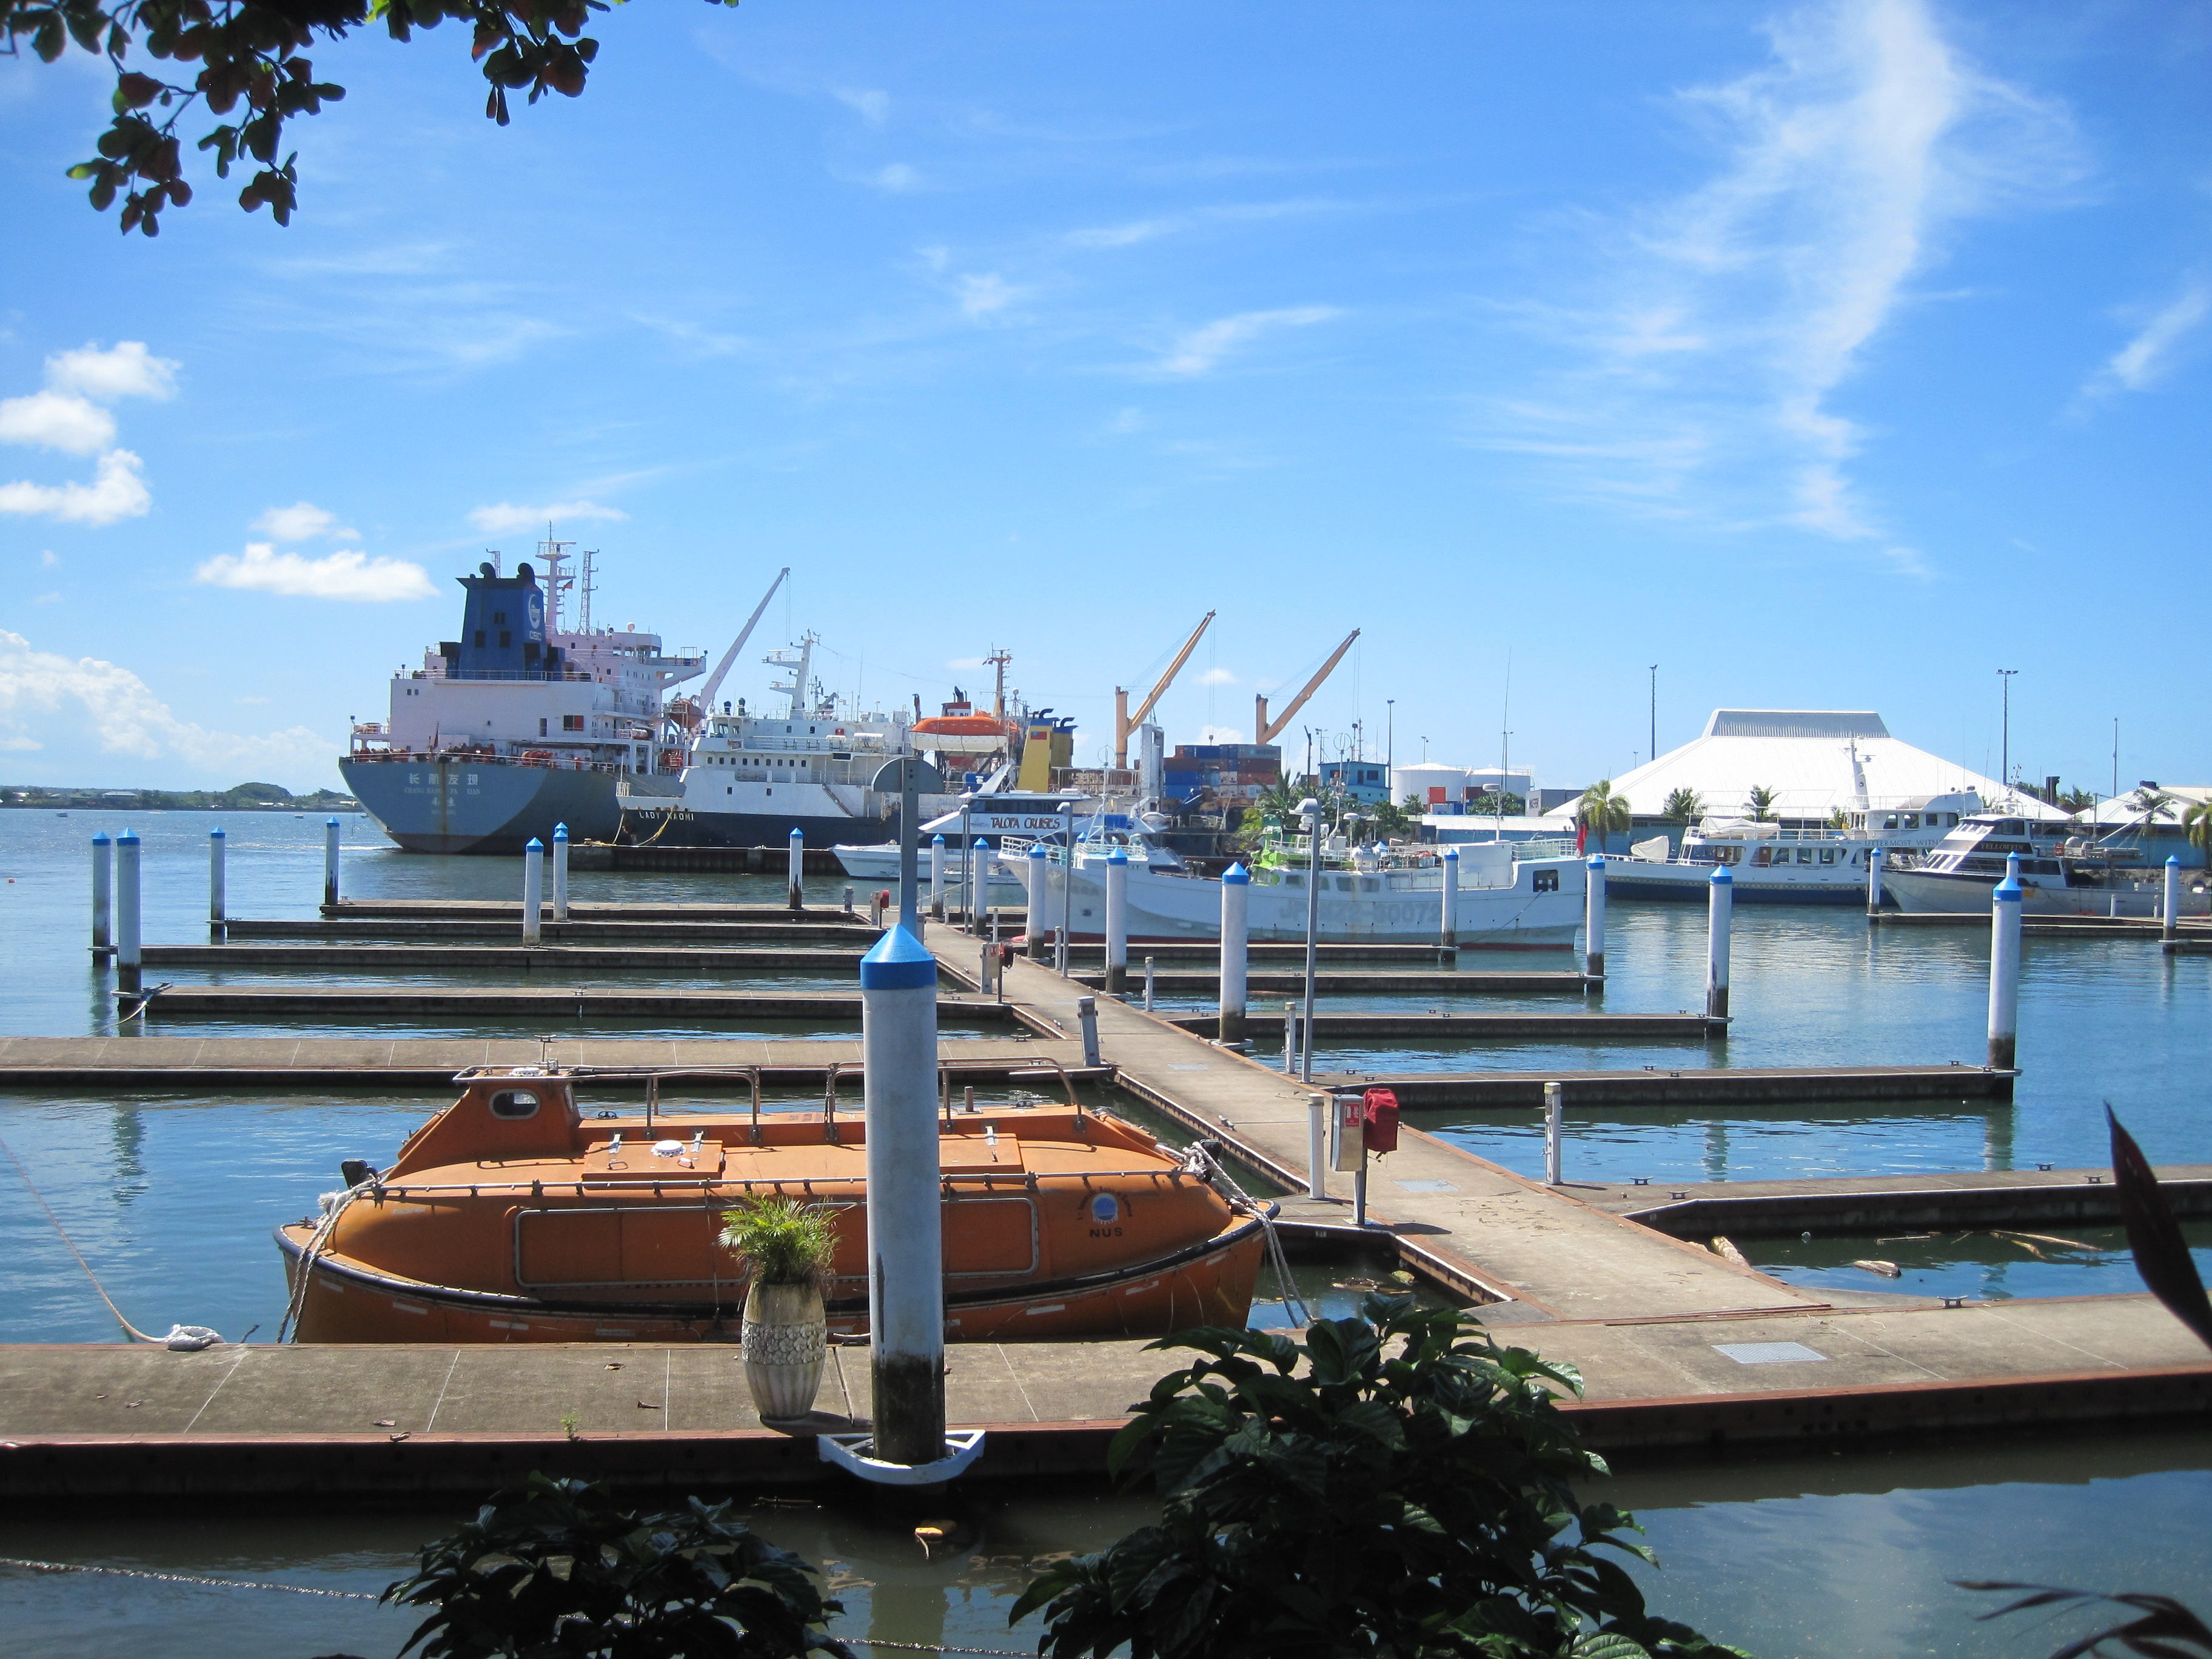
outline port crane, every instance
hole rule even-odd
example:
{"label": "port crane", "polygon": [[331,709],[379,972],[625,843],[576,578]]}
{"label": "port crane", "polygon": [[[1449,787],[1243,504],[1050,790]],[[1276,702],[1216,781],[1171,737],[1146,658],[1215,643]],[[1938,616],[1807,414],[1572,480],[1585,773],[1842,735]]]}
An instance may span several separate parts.
{"label": "port crane", "polygon": [[1115,768],[1122,769],[1127,766],[1128,739],[1132,732],[1143,724],[1182,669],[1217,612],[1209,610],[1158,681],[1133,716],[1129,711],[1127,690],[1115,687]]}
{"label": "port crane", "polygon": [[1287,726],[1334,670],[1362,631],[1355,628],[1336,648],[1279,717],[1270,722],[1267,696],[1263,694],[1255,696],[1254,742],[1260,744],[1271,744]]}

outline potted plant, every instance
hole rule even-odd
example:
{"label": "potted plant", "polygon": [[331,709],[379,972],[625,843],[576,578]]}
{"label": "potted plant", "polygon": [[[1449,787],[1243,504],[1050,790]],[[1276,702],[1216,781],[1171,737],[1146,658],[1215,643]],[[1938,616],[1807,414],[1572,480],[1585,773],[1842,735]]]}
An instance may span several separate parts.
{"label": "potted plant", "polygon": [[821,1289],[836,1249],[836,1235],[828,1210],[780,1196],[751,1200],[728,1213],[721,1237],[723,1244],[748,1264],[750,1281],[743,1312],[740,1344],[749,1386],[760,1417],[766,1421],[803,1418],[810,1413],[820,1382],[826,1348],[826,1318]]}

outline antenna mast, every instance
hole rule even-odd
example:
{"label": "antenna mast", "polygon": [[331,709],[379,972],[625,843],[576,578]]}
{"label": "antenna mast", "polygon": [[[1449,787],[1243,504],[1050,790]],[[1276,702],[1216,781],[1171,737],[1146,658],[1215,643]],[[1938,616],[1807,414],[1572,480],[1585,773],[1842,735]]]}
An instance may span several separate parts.
{"label": "antenna mast", "polygon": [[553,525],[549,520],[546,537],[538,545],[538,555],[547,571],[548,633],[561,633],[563,596],[574,586],[574,578],[563,573],[562,567],[568,560],[575,542],[555,539]]}
{"label": "antenna mast", "polygon": [[596,590],[595,568],[596,550],[587,550],[582,554],[581,579],[579,586],[579,623],[578,632],[587,635],[592,631],[592,597]]}
{"label": "antenna mast", "polygon": [[1006,672],[1012,660],[1010,653],[1001,647],[996,649],[983,660],[994,668],[994,718],[1002,720],[1006,718]]}

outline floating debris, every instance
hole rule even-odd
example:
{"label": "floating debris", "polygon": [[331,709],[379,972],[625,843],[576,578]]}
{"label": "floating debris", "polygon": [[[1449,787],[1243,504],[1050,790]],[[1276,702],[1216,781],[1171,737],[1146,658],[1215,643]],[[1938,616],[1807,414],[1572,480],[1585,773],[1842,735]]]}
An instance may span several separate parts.
{"label": "floating debris", "polygon": [[1870,1259],[1853,1261],[1849,1265],[1852,1267],[1891,1279],[1901,1278],[1901,1269],[1898,1264],[1886,1260]]}
{"label": "floating debris", "polygon": [[1748,1267],[1753,1266],[1727,1236],[1715,1236],[1711,1242],[1713,1252],[1733,1264]]}

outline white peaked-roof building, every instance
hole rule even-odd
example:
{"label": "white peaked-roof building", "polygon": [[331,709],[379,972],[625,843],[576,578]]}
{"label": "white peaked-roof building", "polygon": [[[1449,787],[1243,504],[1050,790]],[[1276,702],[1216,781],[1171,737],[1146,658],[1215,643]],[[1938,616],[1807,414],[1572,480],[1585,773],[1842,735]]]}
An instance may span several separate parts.
{"label": "white peaked-roof building", "polygon": [[[1773,816],[1786,823],[1820,823],[1834,810],[1903,805],[1933,796],[1971,790],[1994,804],[2007,793],[1998,781],[1892,737],[1880,714],[1870,711],[1728,709],[1715,709],[1700,737],[1612,781],[1613,793],[1626,796],[1637,819],[1659,819],[1669,794],[1684,788],[1696,793],[1708,817],[1749,817],[1749,794],[1755,787],[1774,792]],[[2014,809],[2023,817],[2063,822],[2066,812],[2014,790]],[[1576,805],[1571,801],[1547,815],[1551,821],[1571,825]]]}

